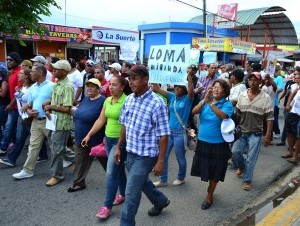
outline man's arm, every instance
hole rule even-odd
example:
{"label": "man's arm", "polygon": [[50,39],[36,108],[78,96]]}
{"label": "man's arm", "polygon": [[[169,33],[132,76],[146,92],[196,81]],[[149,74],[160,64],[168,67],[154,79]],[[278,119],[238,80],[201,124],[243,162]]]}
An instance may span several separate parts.
{"label": "man's arm", "polygon": [[159,153],[157,161],[153,169],[154,174],[155,176],[159,176],[163,174],[164,164],[164,160],[168,144],[168,135],[163,135],[165,136],[161,136],[159,142]]}

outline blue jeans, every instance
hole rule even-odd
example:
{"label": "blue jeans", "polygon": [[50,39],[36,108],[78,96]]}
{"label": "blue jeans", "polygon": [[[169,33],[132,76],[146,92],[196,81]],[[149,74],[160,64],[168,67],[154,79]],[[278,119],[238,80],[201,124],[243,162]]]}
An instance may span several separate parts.
{"label": "blue jeans", "polygon": [[171,133],[168,140],[168,146],[165,157],[164,162],[164,172],[162,176],[160,177],[160,181],[165,182],[169,181],[168,180],[168,159],[171,152],[174,146],[174,149],[179,167],[177,178],[183,180],[186,176],[186,170],[187,166],[186,157],[185,158],[186,151],[184,145],[184,133],[182,129],[178,130],[175,130],[171,129]]}
{"label": "blue jeans", "polygon": [[154,206],[154,207],[158,209],[164,206],[168,202],[168,198],[154,186],[152,182],[149,177],[149,175],[157,161],[157,157],[153,157],[139,156],[135,154],[131,153],[127,153],[127,158],[126,165],[128,172],[126,189],[125,194],[125,201],[122,207],[121,221],[120,224],[122,226],[135,226],[135,216],[138,210],[141,198],[143,192]]}
{"label": "blue jeans", "polygon": [[274,106],[274,115],[273,128],[273,132],[276,134],[280,134],[279,124],[278,122],[279,112],[279,108],[278,106]]}
{"label": "blue jeans", "polygon": [[[281,137],[281,142],[284,143],[286,142],[286,136],[287,138],[286,132],[286,128],[285,121],[284,119],[284,124]],[[284,118],[285,120],[289,112],[285,109],[284,110],[283,114],[284,112]]]}
{"label": "blue jeans", "polygon": [[[24,124],[22,123],[22,119],[19,115],[18,121],[16,137],[15,149],[7,156],[7,158],[11,163],[15,164],[19,156],[20,155],[26,141],[27,136],[31,134],[30,133],[31,124]],[[40,158],[44,157],[44,159],[48,159],[47,152],[46,140],[45,139],[41,148],[40,154]]]}
{"label": "blue jeans", "polygon": [[[238,140],[234,142],[232,149],[233,157],[236,164],[238,168],[244,169],[243,180],[243,181],[251,184],[254,171],[254,170],[262,144],[262,138],[261,134],[244,134],[243,132],[243,134]],[[246,160],[243,155],[243,154],[246,155]]]}
{"label": "blue jeans", "polygon": [[[118,142],[118,138],[110,138],[106,137],[105,145],[108,158],[107,168],[106,173],[107,180],[106,189],[106,197],[104,205],[108,208],[110,209],[113,207],[113,203],[119,186],[120,193],[124,198],[125,194],[126,184],[127,180],[125,170],[124,159],[120,163],[119,165],[116,164],[114,158],[114,154],[117,142]],[[125,150],[125,145],[121,150],[126,152],[127,151],[122,149],[124,148]]]}
{"label": "blue jeans", "polygon": [[7,115],[8,115],[6,111],[5,112],[6,105],[0,105],[0,140],[2,139],[2,135],[4,128],[5,125],[7,120]]}
{"label": "blue jeans", "polygon": [[0,147],[1,150],[6,151],[8,147],[9,143],[14,136],[16,131],[19,114],[17,109],[14,109],[8,113],[7,122],[6,120],[5,128],[3,132],[3,136],[1,140]]}

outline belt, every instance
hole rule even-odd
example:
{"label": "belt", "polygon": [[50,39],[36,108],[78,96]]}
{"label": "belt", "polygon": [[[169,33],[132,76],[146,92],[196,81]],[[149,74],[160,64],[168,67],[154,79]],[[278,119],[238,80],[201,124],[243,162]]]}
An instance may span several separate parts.
{"label": "belt", "polygon": [[45,117],[42,117],[38,118],[35,119],[39,120],[45,120],[47,118]]}

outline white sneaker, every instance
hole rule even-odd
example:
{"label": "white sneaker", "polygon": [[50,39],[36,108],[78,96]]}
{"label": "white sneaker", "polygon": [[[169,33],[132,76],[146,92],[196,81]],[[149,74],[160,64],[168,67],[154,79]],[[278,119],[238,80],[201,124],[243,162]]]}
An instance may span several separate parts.
{"label": "white sneaker", "polygon": [[164,187],[168,185],[168,183],[167,182],[157,181],[158,182],[153,182],[154,186],[157,187]]}
{"label": "white sneaker", "polygon": [[65,160],[63,160],[63,168],[67,168],[73,164],[73,162]]}
{"label": "white sneaker", "polygon": [[178,186],[186,182],[184,181],[186,180],[182,180],[176,179],[173,183],[174,186]]}
{"label": "white sneaker", "polygon": [[18,173],[11,175],[16,179],[23,179],[32,177],[32,176],[35,174],[31,173],[26,172],[24,169],[22,170]]}
{"label": "white sneaker", "polygon": [[274,139],[280,139],[281,137],[281,135],[279,134],[275,134],[274,137]]}

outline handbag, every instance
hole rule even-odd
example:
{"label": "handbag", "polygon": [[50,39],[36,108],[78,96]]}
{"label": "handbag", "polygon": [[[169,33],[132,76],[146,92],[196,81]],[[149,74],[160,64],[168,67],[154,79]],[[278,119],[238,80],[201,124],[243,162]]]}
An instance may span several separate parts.
{"label": "handbag", "polygon": [[107,157],[105,146],[105,138],[104,138],[102,143],[98,145],[91,148],[91,152],[90,152],[89,156],[94,157]]}

